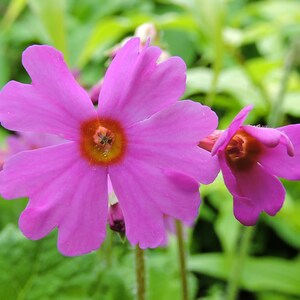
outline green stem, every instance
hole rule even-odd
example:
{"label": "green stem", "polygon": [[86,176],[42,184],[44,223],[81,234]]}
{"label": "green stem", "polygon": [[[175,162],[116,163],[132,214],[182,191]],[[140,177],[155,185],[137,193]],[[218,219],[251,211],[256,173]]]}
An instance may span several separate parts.
{"label": "green stem", "polygon": [[290,49],[287,54],[283,70],[283,74],[278,94],[273,104],[269,118],[268,123],[269,127],[274,127],[277,125],[282,123],[283,114],[282,107],[284,101],[284,97],[286,93],[289,78],[292,71],[295,63],[298,58],[298,54],[300,47],[300,42],[298,41],[294,41],[296,42],[293,42]]}
{"label": "green stem", "polygon": [[136,271],[137,289],[137,300],[145,300],[145,267],[144,256],[144,252],[137,244],[136,249],[136,257],[135,255],[136,263]]}
{"label": "green stem", "polygon": [[188,292],[187,277],[186,264],[185,249],[184,245],[183,228],[182,223],[178,220],[176,220],[176,230],[178,249],[178,256],[180,269],[180,273],[182,289],[182,299],[184,300],[188,300]]}
{"label": "green stem", "polygon": [[[212,80],[210,88],[207,99],[205,102],[206,105],[211,107],[215,99],[216,95],[218,81],[219,77],[219,73],[220,73],[219,67],[214,67],[213,77]],[[216,62],[215,65],[217,64]]]}
{"label": "green stem", "polygon": [[238,252],[234,259],[231,273],[228,284],[227,293],[227,300],[236,300],[238,295],[240,282],[242,275],[243,270],[250,246],[255,227],[254,226],[252,227],[242,227],[241,230],[242,230],[241,235],[241,239]]}

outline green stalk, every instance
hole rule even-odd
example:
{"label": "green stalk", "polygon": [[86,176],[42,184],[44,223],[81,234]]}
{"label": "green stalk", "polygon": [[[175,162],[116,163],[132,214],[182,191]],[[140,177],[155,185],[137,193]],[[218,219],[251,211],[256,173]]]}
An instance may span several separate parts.
{"label": "green stalk", "polygon": [[254,225],[253,227],[242,227],[241,230],[241,239],[238,252],[234,259],[233,266],[230,276],[228,284],[227,293],[227,300],[236,300],[238,295],[241,278],[245,263],[251,243],[252,237],[255,229]]}
{"label": "green stalk", "polygon": [[268,124],[270,127],[274,127],[282,123],[283,116],[283,112],[282,108],[287,88],[289,78],[295,64],[298,58],[299,54],[298,55],[300,48],[300,41],[298,40],[294,42],[293,42],[289,51],[288,51],[283,69],[283,76],[280,85],[279,91],[277,96],[272,106],[271,112],[269,116]]}
{"label": "green stalk", "polygon": [[137,244],[136,249],[135,255],[136,263],[136,270],[137,290],[137,300],[145,300],[146,285],[145,284],[145,267],[144,256],[144,252]]}
{"label": "green stalk", "polygon": [[182,223],[178,220],[176,220],[176,233],[177,237],[178,253],[178,257],[180,269],[180,273],[182,290],[182,300],[188,300],[188,292],[187,277],[186,264],[185,249],[184,245],[183,228]]}

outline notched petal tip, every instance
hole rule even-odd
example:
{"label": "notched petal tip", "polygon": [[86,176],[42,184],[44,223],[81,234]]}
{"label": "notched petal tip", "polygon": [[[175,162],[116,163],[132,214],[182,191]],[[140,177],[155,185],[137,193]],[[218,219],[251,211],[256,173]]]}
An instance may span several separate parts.
{"label": "notched petal tip", "polygon": [[30,65],[35,62],[36,59],[38,59],[40,55],[45,55],[52,59],[55,59],[64,62],[64,57],[62,53],[58,50],[51,46],[47,45],[31,45],[24,50],[22,54],[22,63],[25,68],[30,75]]}

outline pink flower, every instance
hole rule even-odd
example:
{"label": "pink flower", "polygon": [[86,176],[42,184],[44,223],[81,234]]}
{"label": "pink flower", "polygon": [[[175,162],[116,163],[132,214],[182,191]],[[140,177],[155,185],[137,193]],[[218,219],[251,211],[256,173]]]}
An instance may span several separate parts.
{"label": "pink flower", "polygon": [[30,132],[18,132],[14,135],[7,136],[6,143],[6,148],[0,150],[0,157],[1,155],[0,164],[0,168],[1,170],[5,161],[11,156],[22,151],[36,149],[48,146],[60,144],[66,141],[64,139],[55,135],[49,134]]}
{"label": "pink flower", "polygon": [[300,180],[300,125],[290,125],[275,129],[245,125],[242,125],[252,107],[248,106],[241,110],[239,114],[233,120],[228,129],[221,133],[212,150],[212,155],[217,155],[226,185],[233,196],[234,206],[234,215],[243,225],[253,225],[256,223],[260,213],[264,211],[271,216],[275,215],[280,209],[283,204],[285,196],[285,190],[282,184],[276,177],[281,177],[290,180]]}
{"label": "pink flower", "polygon": [[139,38],[130,40],[118,53],[106,73],[99,97],[99,107],[95,109],[86,91],[78,85],[66,65],[61,54],[50,46],[31,46],[23,53],[23,64],[32,79],[32,84],[24,84],[12,81],[5,86],[0,94],[0,120],[7,129],[22,131],[44,132],[61,136],[69,141],[63,144],[19,153],[8,160],[0,174],[0,192],[7,199],[26,196],[30,198],[28,205],[20,217],[19,225],[23,233],[30,239],[41,239],[57,226],[58,230],[58,248],[64,255],[80,255],[99,248],[105,237],[105,230],[108,214],[107,174],[109,175],[125,220],[126,236],[132,245],[139,244],[140,248],[156,247],[165,239],[164,214],[188,222],[193,221],[198,213],[199,202],[198,182],[209,183],[215,178],[218,168],[216,160],[211,158],[210,153],[197,146],[199,139],[209,135],[217,127],[217,117],[209,108],[191,101],[178,101],[185,89],[185,64],[179,57],[173,57],[160,64],[156,63],[161,51],[158,47],[146,47],[139,53]]}
{"label": "pink flower", "polygon": [[39,133],[33,132],[19,132],[15,135],[10,135],[7,139],[8,150],[9,156],[13,155],[19,152],[27,150],[31,150],[54,145],[60,144],[65,142],[66,141],[62,138],[58,136],[50,134]]}

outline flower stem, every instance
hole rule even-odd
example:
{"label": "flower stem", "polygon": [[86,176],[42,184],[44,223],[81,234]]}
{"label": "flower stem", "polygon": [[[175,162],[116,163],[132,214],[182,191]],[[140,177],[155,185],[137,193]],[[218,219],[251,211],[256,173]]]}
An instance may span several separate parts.
{"label": "flower stem", "polygon": [[289,78],[298,57],[300,49],[300,41],[298,40],[293,42],[287,54],[284,65],[283,70],[283,74],[279,89],[279,91],[277,97],[276,97],[272,107],[271,112],[269,116],[268,124],[270,127],[274,127],[282,123],[283,114],[282,107],[284,99],[284,98],[287,88]]}
{"label": "flower stem", "polygon": [[183,228],[182,223],[178,220],[176,220],[176,230],[178,249],[178,256],[180,268],[180,272],[182,289],[182,299],[184,300],[188,300],[188,293],[187,278],[186,265],[185,250],[184,245]]}
{"label": "flower stem", "polygon": [[135,257],[136,261],[136,270],[137,290],[137,300],[145,300],[145,289],[146,291],[145,282],[145,267],[144,256],[144,252],[137,244],[136,249]]}
{"label": "flower stem", "polygon": [[238,295],[240,282],[243,270],[250,246],[255,227],[253,226],[251,227],[242,227],[241,230],[241,235],[240,233],[241,238],[239,247],[238,252],[233,261],[233,265],[231,274],[229,279],[227,291],[227,300],[236,300]]}

